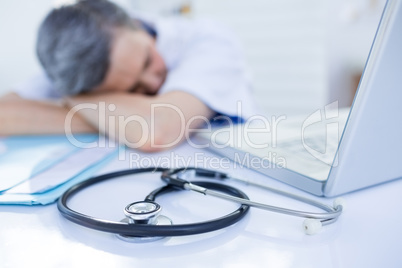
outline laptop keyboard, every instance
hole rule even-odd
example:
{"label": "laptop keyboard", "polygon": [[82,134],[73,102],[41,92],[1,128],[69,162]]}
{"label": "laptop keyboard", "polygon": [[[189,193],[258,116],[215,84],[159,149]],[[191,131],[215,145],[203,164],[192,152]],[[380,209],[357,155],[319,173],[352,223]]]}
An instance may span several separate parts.
{"label": "laptop keyboard", "polygon": [[[310,159],[313,161],[321,161],[326,163],[330,163],[333,159],[335,155],[338,145],[338,141],[335,139],[330,139],[326,140],[325,136],[318,135],[315,137],[309,137],[304,139],[304,145],[301,140],[294,140],[280,143],[281,149],[295,154],[299,157]],[[317,152],[319,158],[315,157],[308,152],[306,146]]]}

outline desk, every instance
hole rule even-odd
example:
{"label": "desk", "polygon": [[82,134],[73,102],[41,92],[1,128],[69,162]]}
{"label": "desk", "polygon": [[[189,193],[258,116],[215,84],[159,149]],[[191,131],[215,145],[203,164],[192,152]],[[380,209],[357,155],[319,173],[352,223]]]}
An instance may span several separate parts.
{"label": "desk", "polygon": [[[30,207],[20,206],[0,206],[0,267],[221,267],[402,267],[402,215],[400,207],[402,203],[402,179],[379,186],[345,195],[346,209],[337,223],[324,227],[320,234],[313,236],[305,235],[301,229],[302,219],[253,209],[242,221],[224,230],[194,236],[167,238],[155,242],[138,244],[123,242],[113,235],[84,228],[68,221],[59,214],[56,205]],[[71,207],[86,213],[115,220],[123,218],[123,209],[126,204],[142,199],[149,191],[162,184],[157,178],[159,174],[149,174],[140,178],[123,178],[97,185],[71,200]],[[176,222],[188,222],[205,218],[216,217],[226,210],[230,211],[235,205],[223,201],[189,192],[184,192],[159,198],[164,208],[163,214],[168,215]],[[194,149],[185,143],[174,150],[155,154],[141,154],[135,151],[127,151],[120,160],[116,159],[103,168],[102,173],[129,168],[138,164],[147,165],[159,160],[161,165],[170,164],[174,166],[183,165],[183,160],[195,165],[200,159],[205,162],[205,167],[214,167],[218,157],[204,150]],[[311,197],[331,204],[332,200],[314,197],[257,173],[225,161],[222,171],[248,177],[275,187]],[[258,189],[233,182],[232,185],[241,188],[253,199],[291,208],[315,211],[309,206],[268,193]],[[192,205],[201,213],[193,212]],[[93,202],[100,202],[101,206],[96,206]]]}

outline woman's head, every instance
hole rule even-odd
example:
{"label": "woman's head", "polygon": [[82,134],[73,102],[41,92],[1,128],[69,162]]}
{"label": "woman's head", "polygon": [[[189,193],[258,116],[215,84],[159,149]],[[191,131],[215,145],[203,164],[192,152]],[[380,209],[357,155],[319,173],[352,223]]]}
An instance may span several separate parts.
{"label": "woman's head", "polygon": [[105,0],[83,0],[71,5],[63,6],[51,11],[44,20],[39,29],[36,49],[38,57],[47,74],[56,88],[64,95],[74,95],[92,90],[107,91],[122,91],[137,90],[142,93],[152,94],[156,92],[164,81],[166,74],[166,68],[161,57],[155,48],[155,40],[130,18],[127,13],[115,4]]}

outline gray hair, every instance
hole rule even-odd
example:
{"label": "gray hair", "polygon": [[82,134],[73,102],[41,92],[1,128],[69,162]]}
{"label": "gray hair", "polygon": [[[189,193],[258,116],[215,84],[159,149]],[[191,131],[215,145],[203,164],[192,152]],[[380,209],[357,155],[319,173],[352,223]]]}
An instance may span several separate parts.
{"label": "gray hair", "polygon": [[109,65],[109,55],[112,38],[112,30],[118,27],[127,27],[133,29],[137,29],[131,18],[119,7],[115,4],[105,0],[84,0],[71,5],[64,6],[54,9],[50,12],[42,23],[39,29],[36,47],[37,55],[48,76],[53,83],[56,89],[63,95],[75,95],[84,92],[88,92],[94,87],[100,84],[105,78]]}

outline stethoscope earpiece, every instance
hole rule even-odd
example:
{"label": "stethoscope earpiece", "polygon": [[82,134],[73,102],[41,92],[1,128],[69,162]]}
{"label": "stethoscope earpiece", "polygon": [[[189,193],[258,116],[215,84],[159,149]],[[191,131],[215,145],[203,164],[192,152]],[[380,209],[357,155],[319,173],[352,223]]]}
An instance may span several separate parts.
{"label": "stethoscope earpiece", "polygon": [[[306,218],[303,222],[303,228],[305,233],[309,235],[314,235],[321,231],[323,224],[321,220],[312,218]],[[343,211],[345,202],[343,198],[336,198],[333,203],[333,209],[336,211]]]}
{"label": "stethoscope earpiece", "polygon": [[322,222],[320,221],[321,220],[308,218],[303,221],[303,228],[305,233],[309,235],[313,235],[318,233],[322,228]]}
{"label": "stethoscope earpiece", "polygon": [[346,203],[344,199],[340,197],[339,197],[335,199],[333,203],[334,210],[335,209],[342,209],[342,212],[345,208],[345,203]]}

